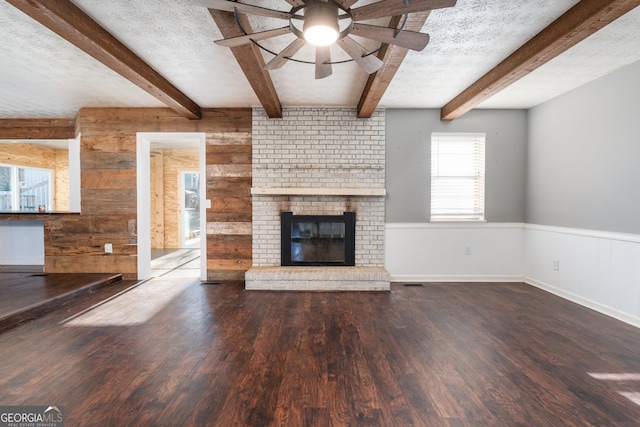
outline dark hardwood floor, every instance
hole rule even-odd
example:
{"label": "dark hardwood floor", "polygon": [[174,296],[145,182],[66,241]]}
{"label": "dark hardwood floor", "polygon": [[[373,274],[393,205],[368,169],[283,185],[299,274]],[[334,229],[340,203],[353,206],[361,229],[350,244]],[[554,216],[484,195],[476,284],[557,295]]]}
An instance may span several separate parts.
{"label": "dark hardwood floor", "polygon": [[112,326],[71,326],[64,320],[113,294],[111,287],[94,294],[84,295],[72,306],[0,334],[0,405],[63,405],[68,426],[552,426],[640,426],[640,406],[631,400],[640,393],[640,330],[523,284],[425,284],[422,288],[393,284],[391,293],[307,293],[245,292],[241,284],[201,285],[196,279],[169,304],[143,324]]}
{"label": "dark hardwood floor", "polygon": [[24,268],[15,267],[11,269],[4,267],[0,273],[0,331],[13,327],[23,322],[36,318],[70,303],[83,294],[94,292],[101,288],[108,286],[123,279],[121,274],[105,273],[79,273],[75,274],[34,272]]}

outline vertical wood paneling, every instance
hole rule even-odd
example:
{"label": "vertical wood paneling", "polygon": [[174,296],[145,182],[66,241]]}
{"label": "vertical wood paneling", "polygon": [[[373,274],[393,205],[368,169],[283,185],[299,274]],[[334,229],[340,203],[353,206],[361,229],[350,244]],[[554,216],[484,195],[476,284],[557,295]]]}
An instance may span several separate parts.
{"label": "vertical wood paneling", "polygon": [[57,211],[69,211],[70,209],[69,174],[69,155],[68,150],[55,150],[55,174],[54,209]]}
{"label": "vertical wood paneling", "polygon": [[163,186],[164,173],[163,169],[164,163],[163,157],[165,151],[161,149],[151,149],[150,168],[150,184],[151,196],[150,200],[151,222],[151,248],[156,249],[160,249],[164,248],[164,232],[165,228],[164,219],[164,184]]}
{"label": "vertical wood paneling", "polygon": [[[207,178],[202,180],[207,184],[207,198],[212,199],[212,209],[207,210],[207,223],[231,222],[234,226],[213,226],[207,236],[208,280],[244,280],[244,272],[251,267],[251,234],[246,234],[251,228],[251,109],[216,109],[204,110],[202,120],[188,120],[167,109],[80,109],[75,127],[81,134],[81,215],[64,218],[53,218],[45,223],[45,272],[107,272],[122,273],[125,278],[137,278],[137,251],[136,132],[205,132],[207,144]],[[193,159],[183,153],[177,153],[175,173]],[[170,198],[165,184],[160,191],[156,182],[157,200]],[[104,243],[113,243],[113,254],[104,254]],[[161,208],[156,202],[152,212],[159,212],[168,208],[164,203]],[[248,226],[238,226],[237,222],[246,222]],[[163,168],[168,167],[163,159]]]}

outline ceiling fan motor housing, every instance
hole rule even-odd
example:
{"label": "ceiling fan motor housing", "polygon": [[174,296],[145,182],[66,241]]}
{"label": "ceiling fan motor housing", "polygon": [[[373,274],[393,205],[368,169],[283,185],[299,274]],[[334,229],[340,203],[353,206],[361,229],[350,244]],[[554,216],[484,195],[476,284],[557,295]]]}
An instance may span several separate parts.
{"label": "ceiling fan motor housing", "polygon": [[[333,43],[337,38],[339,34],[338,14],[339,10],[337,6],[330,1],[328,2],[312,1],[314,2],[308,2],[304,8],[304,17],[303,32],[308,42],[318,45],[327,45]],[[317,34],[323,41],[309,40],[315,36],[316,31],[321,34]],[[325,39],[324,37],[330,37]]]}

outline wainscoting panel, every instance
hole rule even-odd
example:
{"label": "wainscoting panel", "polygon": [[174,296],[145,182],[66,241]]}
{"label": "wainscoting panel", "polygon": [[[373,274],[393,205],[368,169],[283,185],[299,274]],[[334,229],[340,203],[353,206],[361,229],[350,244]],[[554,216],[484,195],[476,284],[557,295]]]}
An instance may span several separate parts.
{"label": "wainscoting panel", "polygon": [[525,282],[633,325],[640,327],[640,235],[614,233],[527,224],[525,228],[526,259]]}
{"label": "wainscoting panel", "polygon": [[385,248],[385,266],[391,275],[392,281],[420,282],[427,281],[469,282],[478,281],[522,282],[524,273],[524,223],[405,223],[387,223],[386,227]]}
{"label": "wainscoting panel", "polygon": [[12,220],[0,221],[0,265],[44,265],[44,229],[42,221],[34,221]]}

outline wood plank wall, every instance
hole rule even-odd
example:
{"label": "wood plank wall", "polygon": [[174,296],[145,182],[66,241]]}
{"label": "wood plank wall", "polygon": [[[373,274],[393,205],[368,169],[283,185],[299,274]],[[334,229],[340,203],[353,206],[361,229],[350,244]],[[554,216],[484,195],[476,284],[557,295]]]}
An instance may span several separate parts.
{"label": "wood plank wall", "polygon": [[244,273],[252,266],[252,216],[251,187],[252,183],[251,170],[252,155],[251,134],[250,129],[247,133],[241,132],[233,134],[226,132],[216,132],[207,135],[206,163],[207,167],[207,199],[212,200],[211,209],[207,209],[207,262],[208,280],[215,281],[244,280]]}
{"label": "wood plank wall", "polygon": [[[45,243],[45,272],[106,272],[121,273],[127,278],[137,278],[136,220],[137,216],[136,169],[136,137],[135,132],[93,130],[92,122],[101,120],[102,115],[96,110],[96,116],[91,115],[80,118],[82,135],[80,144],[81,190],[81,214],[46,221],[44,225]],[[113,254],[106,254],[103,247],[107,243],[113,244]]]}
{"label": "wood plank wall", "polygon": [[9,139],[17,140],[34,139],[44,140],[49,139],[73,139],[77,133],[75,127],[75,119],[71,118],[56,118],[48,119],[45,118],[41,119],[0,119],[0,139],[8,140]]}
{"label": "wood plank wall", "polygon": [[[207,198],[212,200],[212,208],[207,210],[207,278],[212,281],[231,280],[244,280],[244,273],[251,265],[251,109],[203,109],[203,119],[190,121],[167,109],[100,109],[88,108],[79,110],[75,129],[81,133],[81,214],[45,221],[45,272],[122,272],[125,278],[137,279],[136,214],[137,209],[136,176],[136,132],[205,132],[207,144]],[[113,243],[113,254],[104,254],[104,243]]]}

